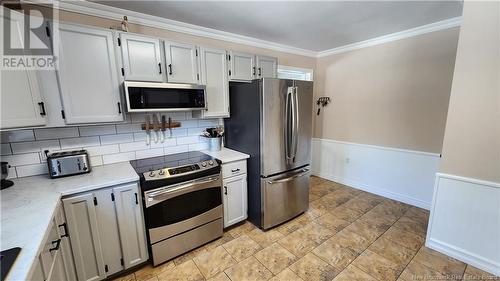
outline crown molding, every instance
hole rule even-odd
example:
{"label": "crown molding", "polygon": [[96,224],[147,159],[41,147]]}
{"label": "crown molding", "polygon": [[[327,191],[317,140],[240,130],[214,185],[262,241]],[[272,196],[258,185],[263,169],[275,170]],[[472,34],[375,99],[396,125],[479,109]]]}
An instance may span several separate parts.
{"label": "crown molding", "polygon": [[462,17],[456,17],[436,22],[405,30],[374,38],[338,47],[323,51],[317,52],[317,57],[323,57],[327,56],[346,52],[363,48],[382,44],[419,35],[441,30],[460,26],[462,21]]}
{"label": "crown molding", "polygon": [[[316,58],[323,57],[377,45],[415,36],[436,31],[461,26],[462,17],[457,17],[448,19],[398,32],[338,47],[323,51],[316,51],[304,49],[233,33],[218,30],[164,18],[105,5],[93,2],[82,0],[69,0],[65,1],[57,0],[53,0],[54,6],[61,10],[72,12],[120,21],[126,15],[130,23],[203,37],[235,43],[282,52]],[[26,2],[43,5],[48,0],[23,0]]]}
{"label": "crown molding", "polygon": [[105,5],[87,1],[78,0],[74,1],[57,1],[58,9],[78,13],[121,21],[126,14],[129,23],[178,32],[203,37],[231,42],[283,52],[310,57],[316,57],[317,52],[259,39],[251,37],[223,31],[159,17]]}

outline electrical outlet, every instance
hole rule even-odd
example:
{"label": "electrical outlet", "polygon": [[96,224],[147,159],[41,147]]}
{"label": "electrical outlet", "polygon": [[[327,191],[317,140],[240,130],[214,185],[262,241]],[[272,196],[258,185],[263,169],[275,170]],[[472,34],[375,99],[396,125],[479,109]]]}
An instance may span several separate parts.
{"label": "electrical outlet", "polygon": [[49,152],[49,150],[47,149],[42,149],[42,152],[39,152],[40,158],[42,162],[45,162],[47,159],[47,155]]}

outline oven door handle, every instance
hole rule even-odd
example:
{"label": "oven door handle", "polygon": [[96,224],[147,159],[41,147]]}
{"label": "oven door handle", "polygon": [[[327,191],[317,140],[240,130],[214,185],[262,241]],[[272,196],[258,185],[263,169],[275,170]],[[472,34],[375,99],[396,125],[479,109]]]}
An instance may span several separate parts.
{"label": "oven door handle", "polygon": [[219,181],[220,177],[216,176],[214,177],[209,177],[207,178],[194,180],[187,183],[172,187],[164,188],[160,190],[150,192],[146,192],[147,202],[146,207],[158,203],[150,202],[156,200],[161,196],[161,201],[168,199],[190,192],[207,188],[214,187],[210,185],[206,185],[213,182]]}

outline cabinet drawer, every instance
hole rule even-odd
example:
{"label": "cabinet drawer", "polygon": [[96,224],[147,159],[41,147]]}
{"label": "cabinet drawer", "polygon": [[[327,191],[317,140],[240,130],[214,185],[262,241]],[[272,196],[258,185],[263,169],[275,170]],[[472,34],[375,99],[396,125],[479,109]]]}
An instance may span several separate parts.
{"label": "cabinet drawer", "polygon": [[246,164],[246,160],[240,160],[242,161],[237,161],[228,163],[222,165],[222,172],[223,178],[226,178],[238,175],[245,174],[247,171]]}

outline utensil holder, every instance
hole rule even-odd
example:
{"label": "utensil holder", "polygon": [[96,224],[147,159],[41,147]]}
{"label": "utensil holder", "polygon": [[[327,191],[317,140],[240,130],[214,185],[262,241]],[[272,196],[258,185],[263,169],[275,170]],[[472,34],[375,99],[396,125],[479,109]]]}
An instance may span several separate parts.
{"label": "utensil holder", "polygon": [[223,137],[214,137],[212,138],[207,138],[208,140],[208,150],[213,151],[219,151],[221,150],[222,138]]}

